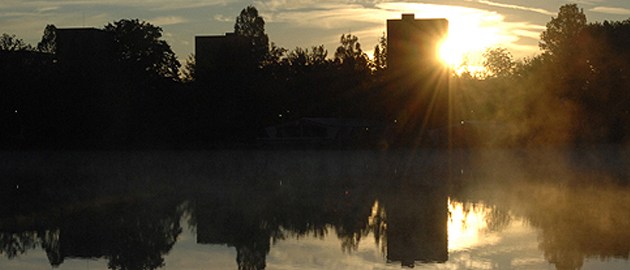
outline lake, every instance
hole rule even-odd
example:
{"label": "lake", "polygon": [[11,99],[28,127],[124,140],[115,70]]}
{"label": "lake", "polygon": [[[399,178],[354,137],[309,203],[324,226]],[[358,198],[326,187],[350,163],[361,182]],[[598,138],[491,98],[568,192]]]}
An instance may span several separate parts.
{"label": "lake", "polygon": [[127,151],[20,151],[0,153],[0,269],[396,269],[413,267],[423,269],[628,269],[630,249],[630,191],[628,187],[630,150],[614,146],[600,146],[576,149],[548,148],[520,149],[314,150]]}

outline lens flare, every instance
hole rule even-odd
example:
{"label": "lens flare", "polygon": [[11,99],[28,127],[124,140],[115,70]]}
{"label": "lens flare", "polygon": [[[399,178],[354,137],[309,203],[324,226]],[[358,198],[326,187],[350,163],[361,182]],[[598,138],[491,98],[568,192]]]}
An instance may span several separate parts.
{"label": "lens flare", "polygon": [[473,65],[480,64],[478,60],[487,47],[492,47],[500,42],[500,38],[499,34],[500,30],[498,27],[484,25],[484,18],[469,18],[468,20],[464,19],[451,19],[449,22],[449,32],[448,36],[441,44],[439,51],[439,55],[443,62],[448,65],[455,68],[462,64],[467,56],[475,59],[468,59]]}

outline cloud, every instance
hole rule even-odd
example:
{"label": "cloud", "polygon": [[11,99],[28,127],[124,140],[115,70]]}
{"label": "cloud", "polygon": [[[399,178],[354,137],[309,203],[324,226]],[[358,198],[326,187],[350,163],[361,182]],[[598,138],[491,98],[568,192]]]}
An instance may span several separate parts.
{"label": "cloud", "polygon": [[[521,10],[534,12],[543,14],[548,15],[556,15],[556,13],[554,12],[548,11],[544,9],[523,6],[510,4],[506,4],[494,2],[486,0],[476,0],[476,2],[487,5],[492,6],[505,8]],[[464,0],[470,2],[474,0]]]}
{"label": "cloud", "polygon": [[187,22],[189,20],[183,19],[185,18],[174,16],[170,16],[166,17],[159,17],[149,20],[148,20],[151,24],[160,26],[178,24]]}
{"label": "cloud", "polygon": [[229,17],[226,16],[221,14],[218,14],[214,16],[214,18],[216,21],[225,22],[231,22],[235,21],[235,18]]}
{"label": "cloud", "polygon": [[608,0],[575,0],[571,2],[582,5],[595,5]]}
{"label": "cloud", "polygon": [[116,0],[103,1],[95,0],[72,0],[50,1],[41,0],[31,1],[7,0],[0,3],[0,9],[4,10],[17,9],[45,9],[51,7],[58,9],[65,7],[76,6],[118,7],[122,8],[129,7],[135,7],[150,10],[172,10],[194,8],[221,5],[225,5],[229,2],[237,2],[237,0],[180,0],[176,1],[168,0],[150,0],[138,1]]}
{"label": "cloud", "polygon": [[541,32],[540,31],[536,31],[524,29],[516,29],[512,32],[519,36],[538,40],[540,36]]}
{"label": "cloud", "polygon": [[267,15],[263,14],[263,16],[267,22],[282,23],[289,23],[290,25],[308,28],[315,28],[330,29],[350,26],[357,22],[364,23],[374,23],[383,24],[386,11],[375,9],[367,9],[357,5],[346,5],[344,6],[337,5],[333,6],[320,7],[319,9],[287,11],[272,13]]}
{"label": "cloud", "polygon": [[[180,0],[176,1],[168,0],[156,0],[152,1],[145,1],[153,3],[150,5],[146,5],[149,9],[154,10],[162,10],[160,11],[169,10],[173,10],[190,9],[204,7],[225,5],[229,2],[236,2],[236,0]],[[117,0],[123,3],[130,3],[125,0]],[[140,3],[138,5],[146,6]]]}
{"label": "cloud", "polygon": [[[255,5],[267,23],[267,32],[281,38],[272,41],[287,47],[325,44],[330,50],[330,46],[337,46],[341,33],[351,33],[359,37],[365,51],[369,51],[385,30],[386,19],[399,19],[401,13],[414,12],[417,18],[447,18],[453,26],[473,25],[481,29],[481,33],[469,43],[480,42],[491,39],[499,46],[521,51],[535,45],[538,34],[544,27],[527,22],[509,22],[505,16],[489,7],[485,9],[443,4],[431,4],[393,0],[255,0],[249,2]],[[190,39],[197,32],[205,32],[222,33],[230,30],[228,23],[234,23],[236,14],[230,14],[235,7],[247,5],[243,0],[140,0],[136,1],[118,0],[103,1],[89,0],[2,0],[0,4],[0,24],[5,32],[14,34],[33,44],[40,40],[44,27],[48,24],[54,24],[59,27],[100,27],[123,16],[142,16],[155,25],[162,26],[173,25],[167,30],[173,33],[173,39]],[[548,14],[553,14],[545,10],[522,6],[496,3],[489,0],[458,0],[461,4],[476,5],[480,4]],[[178,40],[173,40],[172,44],[179,46],[181,51],[190,50],[190,46],[185,46]],[[611,8],[597,7],[594,12],[611,12]],[[614,12],[622,12],[615,8]],[[199,14],[205,14],[202,19]],[[513,53],[516,57],[520,53]]]}
{"label": "cloud", "polygon": [[50,7],[45,7],[37,9],[37,12],[41,13],[46,12],[57,10],[61,7],[57,6],[48,6]]}
{"label": "cloud", "polygon": [[[416,18],[445,18],[449,20],[450,32],[453,36],[458,37],[454,43],[467,45],[457,47],[462,50],[467,49],[480,55],[488,47],[504,47],[511,51],[515,57],[530,56],[538,52],[537,40],[541,31],[545,29],[544,25],[527,22],[508,22],[505,16],[495,11],[462,6],[403,2],[383,2],[368,6],[347,1],[343,3],[334,3],[327,1],[317,5],[308,0],[297,0],[303,6],[289,4],[288,0],[273,0],[264,3],[269,5],[273,9],[259,8],[266,22],[285,26],[290,31],[304,31],[304,29],[312,29],[324,34],[320,39],[325,45],[338,44],[339,34],[344,33],[351,33],[359,37],[364,50],[368,52],[385,30],[385,23],[387,19],[399,19],[401,13],[414,13]],[[531,8],[516,6],[509,6],[513,8],[531,10]],[[547,14],[552,13],[542,10],[535,11]],[[284,3],[288,4],[288,8],[283,8]]]}
{"label": "cloud", "polygon": [[275,11],[282,10],[292,10],[307,9],[312,8],[319,9],[321,8],[328,9],[335,6],[340,6],[357,5],[369,7],[384,1],[382,0],[341,0],[343,1],[335,0],[278,0],[262,1],[254,1],[254,5],[261,10]]}
{"label": "cloud", "polygon": [[599,6],[588,10],[592,12],[593,12],[609,14],[622,15],[630,15],[630,9],[625,8],[611,7],[607,7]]}

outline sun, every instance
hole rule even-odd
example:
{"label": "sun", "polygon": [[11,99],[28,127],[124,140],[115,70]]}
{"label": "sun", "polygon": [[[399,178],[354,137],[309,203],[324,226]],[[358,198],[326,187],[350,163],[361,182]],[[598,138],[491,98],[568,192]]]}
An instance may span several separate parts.
{"label": "sun", "polygon": [[488,23],[494,19],[487,15],[485,16],[460,16],[447,18],[449,21],[449,29],[448,36],[442,41],[438,50],[440,59],[447,65],[452,68],[458,68],[467,57],[470,66],[481,65],[481,56],[486,48],[495,46],[501,42],[501,33],[502,29],[496,23]]}

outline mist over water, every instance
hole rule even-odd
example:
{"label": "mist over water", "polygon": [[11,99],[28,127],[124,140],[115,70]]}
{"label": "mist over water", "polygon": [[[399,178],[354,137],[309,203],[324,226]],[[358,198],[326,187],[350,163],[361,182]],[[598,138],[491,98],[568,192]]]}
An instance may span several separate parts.
{"label": "mist over water", "polygon": [[362,269],[368,265],[384,268],[408,267],[481,269],[491,267],[506,269],[611,269],[627,263],[630,246],[630,214],[627,183],[629,172],[625,165],[628,158],[628,150],[612,147],[563,149],[550,147],[522,149],[431,149],[378,151],[368,150],[289,151],[285,150],[50,152],[3,152],[0,170],[3,183],[0,224],[2,255],[0,264],[15,269],[29,269],[37,263],[42,269],[56,264],[60,269],[87,269],[75,260],[96,260],[89,269],[136,267],[140,269],[183,268],[183,262],[190,262],[190,269],[202,269],[209,265],[222,269],[327,269],[338,267]]}

